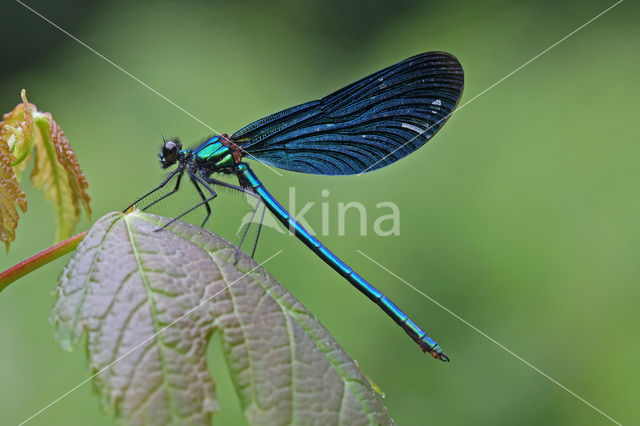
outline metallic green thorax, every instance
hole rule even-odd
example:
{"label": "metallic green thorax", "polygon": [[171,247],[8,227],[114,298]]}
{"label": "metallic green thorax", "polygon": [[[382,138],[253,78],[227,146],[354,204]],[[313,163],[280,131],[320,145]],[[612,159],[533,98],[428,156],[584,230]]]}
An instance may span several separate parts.
{"label": "metallic green thorax", "polygon": [[193,150],[192,154],[197,164],[209,164],[221,169],[234,166],[235,162],[229,146],[223,145],[219,136],[214,136],[201,144]]}

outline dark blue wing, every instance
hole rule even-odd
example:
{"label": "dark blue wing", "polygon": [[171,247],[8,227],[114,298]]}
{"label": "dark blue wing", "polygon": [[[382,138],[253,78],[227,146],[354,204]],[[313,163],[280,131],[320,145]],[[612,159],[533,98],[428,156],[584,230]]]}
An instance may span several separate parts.
{"label": "dark blue wing", "polygon": [[356,174],[386,166],[409,154],[427,142],[444,124],[455,108],[462,93],[464,80],[462,67],[454,56],[441,52],[428,52],[410,58],[379,71],[325,97],[281,111],[257,121],[236,132],[231,138],[244,150],[259,160],[283,169],[307,173],[330,175]]}

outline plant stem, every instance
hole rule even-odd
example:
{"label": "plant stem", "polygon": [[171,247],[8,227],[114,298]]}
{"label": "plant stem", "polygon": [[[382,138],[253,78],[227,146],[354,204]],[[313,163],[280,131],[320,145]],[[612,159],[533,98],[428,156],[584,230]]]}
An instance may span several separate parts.
{"label": "plant stem", "polygon": [[87,233],[87,230],[44,250],[6,270],[0,274],[0,292],[5,289],[8,285],[27,274],[74,250]]}

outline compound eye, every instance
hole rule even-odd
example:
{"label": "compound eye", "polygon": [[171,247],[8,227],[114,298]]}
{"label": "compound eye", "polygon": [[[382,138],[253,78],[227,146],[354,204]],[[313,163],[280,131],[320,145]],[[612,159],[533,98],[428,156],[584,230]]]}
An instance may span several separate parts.
{"label": "compound eye", "polygon": [[171,163],[175,163],[177,160],[179,148],[177,143],[173,141],[167,141],[164,145],[162,154],[165,161]]}

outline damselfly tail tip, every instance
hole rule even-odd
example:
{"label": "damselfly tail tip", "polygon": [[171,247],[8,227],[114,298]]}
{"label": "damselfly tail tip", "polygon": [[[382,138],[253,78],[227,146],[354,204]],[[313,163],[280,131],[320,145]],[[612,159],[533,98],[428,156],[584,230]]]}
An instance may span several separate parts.
{"label": "damselfly tail tip", "polygon": [[437,346],[433,347],[427,351],[424,352],[429,352],[433,357],[440,360],[444,362],[449,362],[450,358],[436,345]]}
{"label": "damselfly tail tip", "polygon": [[440,352],[436,354],[432,354],[435,358],[440,360],[444,362],[450,362],[450,358],[445,354],[441,352]]}
{"label": "damselfly tail tip", "polygon": [[432,341],[428,343],[422,340],[417,342],[418,343],[423,352],[431,354],[434,358],[438,359],[444,362],[449,362],[450,358],[442,351],[438,344]]}

